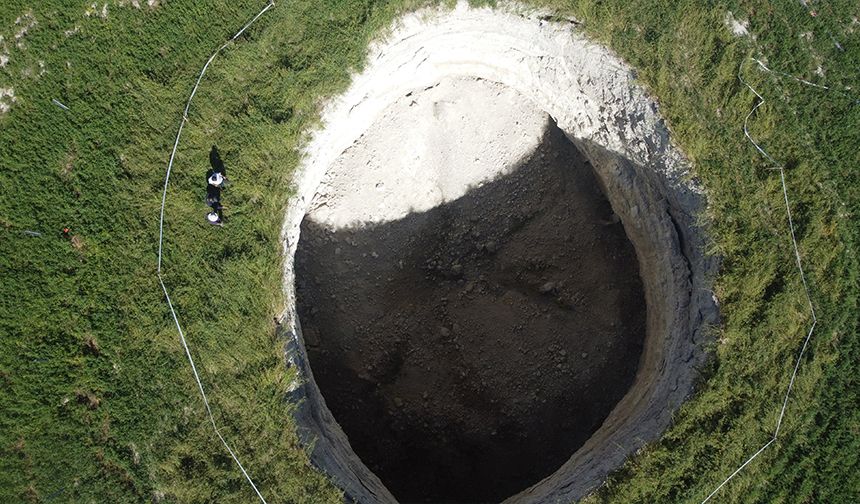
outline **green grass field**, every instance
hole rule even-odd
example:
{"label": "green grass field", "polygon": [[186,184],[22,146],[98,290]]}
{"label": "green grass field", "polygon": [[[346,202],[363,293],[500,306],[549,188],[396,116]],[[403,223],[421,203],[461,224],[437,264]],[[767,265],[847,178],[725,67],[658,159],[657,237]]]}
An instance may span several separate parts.
{"label": "green grass field", "polygon": [[[252,502],[255,496],[212,431],[155,275],[159,208],[164,171],[185,100],[206,57],[262,7],[264,1],[185,0],[151,7],[110,2],[106,17],[85,15],[87,2],[5,0],[0,13],[0,53],[9,59],[0,69],[0,94],[12,87],[15,95],[0,98],[11,109],[0,115],[0,494],[2,502]],[[860,380],[858,223],[860,196],[860,88],[860,5],[850,0],[814,1],[815,17],[800,2],[631,0],[623,2],[541,0],[546,7],[578,17],[591,35],[609,45],[638,70],[710,194],[712,251],[724,258],[716,288],[725,320],[698,395],[680,410],[666,436],[631,460],[590,502],[697,502],[770,437],[809,320],[789,238],[779,177],[743,136],[741,123],[756,99],[736,78],[747,56],[765,57],[772,67],[836,89],[824,91],[744,65],[742,74],[767,100],[750,122],[751,134],[785,166],[801,250],[820,321],[800,371],[780,439],[719,494],[717,502],[860,502]],[[292,377],[285,372],[272,318],[280,306],[279,229],[298,149],[324,98],[346,88],[351,70],[360,68],[368,40],[400,13],[424,4],[406,1],[302,0],[280,3],[214,62],[196,96],[177,156],[166,211],[164,276],[222,429],[269,502],[339,502],[341,494],[310,465],[298,442],[284,395]],[[212,144],[219,146],[233,184],[224,195],[230,225],[214,229],[203,222],[203,178]],[[751,36],[735,36],[725,24],[727,11],[748,22]],[[54,98],[70,107],[68,112],[50,103]]]}

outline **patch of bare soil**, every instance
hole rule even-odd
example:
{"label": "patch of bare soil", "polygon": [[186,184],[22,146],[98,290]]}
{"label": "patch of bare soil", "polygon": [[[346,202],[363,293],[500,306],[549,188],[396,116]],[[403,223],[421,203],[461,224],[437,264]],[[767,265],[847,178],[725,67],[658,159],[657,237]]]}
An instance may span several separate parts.
{"label": "patch of bare soil", "polygon": [[334,231],[304,217],[296,257],[298,311],[314,376],[329,407],[359,456],[401,502],[495,502],[521,491],[558,469],[595,431],[632,384],[644,341],[646,309],[636,254],[586,160],[554,124],[549,124],[537,150],[508,174],[487,183],[446,204],[390,222]]}

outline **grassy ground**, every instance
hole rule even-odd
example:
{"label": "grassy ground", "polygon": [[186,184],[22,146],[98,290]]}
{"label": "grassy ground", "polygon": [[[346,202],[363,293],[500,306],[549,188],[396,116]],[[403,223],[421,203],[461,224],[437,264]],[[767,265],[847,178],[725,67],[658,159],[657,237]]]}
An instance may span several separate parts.
{"label": "grassy ground", "polygon": [[[110,3],[106,18],[85,15],[87,2],[6,0],[0,14],[0,52],[10,59],[0,70],[0,88],[14,88],[10,112],[0,115],[0,478],[0,501],[85,501],[248,502],[255,498],[211,431],[155,277],[157,221],[163,172],[184,102],[199,68],[211,52],[263,5],[259,1],[190,0],[141,9]],[[755,97],[735,79],[746,55],[763,55],[772,66],[836,88],[856,85],[860,50],[859,7],[852,1],[815,2],[815,18],[801,4],[761,1],[707,3],[630,0],[618,2],[543,0],[555,9],[579,17],[588,31],[611,46],[638,69],[711,194],[714,252],[725,257],[717,288],[726,320],[699,396],[682,409],[668,435],[629,462],[592,500],[596,502],[696,502],[769,437],[808,321],[787,235],[778,176],[742,137],[741,124]],[[278,231],[302,132],[315,122],[320,99],[345,87],[349,69],[360,65],[367,40],[410,3],[360,0],[282,2],[214,63],[195,101],[177,158],[167,209],[165,276],[224,433],[270,502],[340,502],[340,494],[309,466],[289,419],[290,406],[282,400],[287,383],[272,319],[279,303]],[[821,321],[801,370],[780,441],[721,493],[719,502],[860,502],[858,367],[858,234],[860,113],[854,100],[745,67],[744,75],[769,101],[751,121],[752,134],[786,166],[802,252]],[[225,193],[229,225],[219,230],[203,224],[202,179],[211,145],[218,145],[234,184]],[[754,38],[734,36],[724,23],[727,10],[748,23]],[[14,35],[29,24],[28,11],[37,22],[17,42]],[[70,112],[50,104],[53,97],[70,106]]]}

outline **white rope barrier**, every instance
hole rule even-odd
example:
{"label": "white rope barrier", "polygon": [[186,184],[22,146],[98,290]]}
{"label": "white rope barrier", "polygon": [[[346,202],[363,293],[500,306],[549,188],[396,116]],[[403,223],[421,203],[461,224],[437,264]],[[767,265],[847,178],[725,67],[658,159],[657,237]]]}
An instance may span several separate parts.
{"label": "white rope barrier", "polygon": [[262,10],[239,30],[233,37],[219,47],[209,58],[201,70],[186,103],[176,136],[166,171],[162,197],[159,224],[159,236],[157,262],[157,276],[178,332],[180,340],[191,368],[206,410],[208,418],[217,436],[239,468],[261,502],[267,504],[265,499],[242,464],[233,450],[222,435],[216,423],[206,394],[186,340],[184,333],[162,277],[162,266],[165,206],[168,186],[171,172],[184,126],[188,119],[188,113],[194,96],[208,67],[219,53],[234,41],[250,26],[267,11],[274,6],[274,1],[270,0]]}
{"label": "white rope barrier", "polygon": [[761,69],[767,72],[783,76],[788,77],[800,83],[813,87],[826,90],[830,90],[830,87],[823,85],[816,84],[809,81],[787,73],[779,71],[772,70],[761,61],[754,57],[750,58],[757,63]]}
{"label": "white rope barrier", "polygon": [[[771,169],[779,171],[782,190],[788,223],[797,269],[799,273],[812,322],[796,360],[790,380],[784,396],[783,402],[773,435],[770,440],[760,448],[715,488],[701,503],[704,504],[717,494],[724,486],[772,444],[776,441],[780,432],[785,415],[788,402],[804,355],[818,321],[803,267],[790,206],[785,174],[784,166],[778,162],[753,139],[749,132],[748,124],[751,117],[765,101],[761,94],[743,79],[742,74],[744,60],[741,64],[738,73],[738,79],[750,90],[755,94],[758,100],[745,118],[743,126],[744,135],[761,155],[774,165]],[[757,63],[762,70],[774,74],[783,75],[791,78],[800,83],[821,89],[830,90],[827,86],[818,85],[792,75],[772,70],[759,60],[755,58],[749,58]]]}

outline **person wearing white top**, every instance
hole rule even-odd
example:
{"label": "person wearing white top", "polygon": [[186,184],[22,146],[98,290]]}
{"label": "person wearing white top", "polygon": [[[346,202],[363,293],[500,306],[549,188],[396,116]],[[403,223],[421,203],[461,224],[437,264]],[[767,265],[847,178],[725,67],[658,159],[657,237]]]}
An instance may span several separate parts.
{"label": "person wearing white top", "polygon": [[219,215],[216,211],[212,211],[206,214],[206,216],[207,222],[213,225],[221,225],[221,219]]}
{"label": "person wearing white top", "polygon": [[221,173],[216,171],[208,178],[208,183],[215,187],[221,187],[226,179]]}

